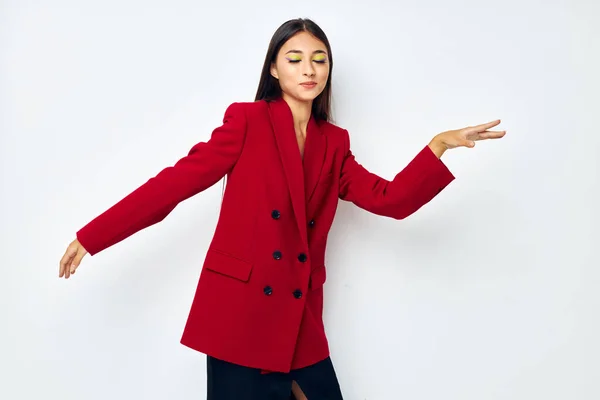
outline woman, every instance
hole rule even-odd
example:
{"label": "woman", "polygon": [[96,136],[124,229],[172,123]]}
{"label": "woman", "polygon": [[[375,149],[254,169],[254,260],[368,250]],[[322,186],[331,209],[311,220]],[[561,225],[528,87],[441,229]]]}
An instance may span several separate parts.
{"label": "woman", "polygon": [[85,254],[93,255],[162,220],[182,201],[210,187],[224,177],[228,178],[217,227],[206,256],[181,343],[207,355],[208,400],[280,400],[290,398],[292,387],[297,397],[315,400],[340,400],[342,396],[331,359],[322,319],[323,287],[326,277],[324,260],[327,236],[335,215],[338,199],[349,201],[370,212],[395,219],[406,218],[432,199],[455,178],[440,159],[445,150],[460,146],[473,147],[476,140],[503,137],[505,131],[487,131],[501,121],[438,133],[393,180],[388,181],[368,171],[356,161],[351,151],[348,131],[329,122],[333,57],[327,37],[315,23],[306,18],[286,21],[275,33],[268,49],[255,101],[231,104],[225,112],[222,125],[213,131],[210,140],[196,144],[186,157],[162,171],[79,230],[60,262],[59,276],[68,278],[75,273]]}

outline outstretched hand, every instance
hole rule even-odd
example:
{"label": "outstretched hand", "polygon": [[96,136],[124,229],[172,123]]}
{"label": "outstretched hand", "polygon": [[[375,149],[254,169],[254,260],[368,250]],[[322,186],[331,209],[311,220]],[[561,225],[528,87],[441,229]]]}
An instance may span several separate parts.
{"label": "outstretched hand", "polygon": [[498,119],[487,123],[455,130],[451,130],[440,133],[433,138],[429,145],[439,158],[445,150],[460,147],[474,148],[476,141],[491,139],[498,139],[504,137],[506,133],[506,130],[498,131],[490,131],[489,129],[500,124],[501,120]]}
{"label": "outstretched hand", "polygon": [[74,274],[82,259],[88,252],[86,250],[76,238],[68,247],[59,264],[59,277],[62,278],[63,276],[67,279],[73,274]]}

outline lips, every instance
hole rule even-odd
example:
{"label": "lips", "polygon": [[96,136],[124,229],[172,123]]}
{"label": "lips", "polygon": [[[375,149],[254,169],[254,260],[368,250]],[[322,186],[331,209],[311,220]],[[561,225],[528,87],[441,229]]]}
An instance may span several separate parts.
{"label": "lips", "polygon": [[299,84],[302,86],[308,88],[312,88],[316,86],[317,84],[316,82],[312,81],[310,82],[306,82]]}

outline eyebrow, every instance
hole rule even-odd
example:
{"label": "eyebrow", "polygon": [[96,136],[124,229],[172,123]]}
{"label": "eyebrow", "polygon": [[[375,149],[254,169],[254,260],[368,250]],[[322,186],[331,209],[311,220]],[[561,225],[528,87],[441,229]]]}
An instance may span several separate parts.
{"label": "eyebrow", "polygon": [[[304,53],[300,50],[290,50],[284,54],[293,53],[302,54]],[[314,54],[327,54],[326,51],[322,50],[317,50],[312,53]]]}

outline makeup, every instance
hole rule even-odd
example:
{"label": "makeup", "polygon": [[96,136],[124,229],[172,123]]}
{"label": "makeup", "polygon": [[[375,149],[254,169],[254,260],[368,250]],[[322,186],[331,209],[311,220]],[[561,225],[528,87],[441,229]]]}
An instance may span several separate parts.
{"label": "makeup", "polygon": [[291,62],[299,62],[301,59],[302,58],[298,55],[293,54],[286,56],[286,59]]}
{"label": "makeup", "polygon": [[[291,52],[286,55],[286,60],[287,60],[292,63],[296,63],[301,61],[301,57],[299,54],[295,54]],[[318,53],[314,55],[312,60],[318,63],[325,63],[327,59],[326,54],[322,53]]]}
{"label": "makeup", "polygon": [[326,62],[326,58],[325,54],[318,54],[313,57],[313,61],[321,63],[325,63]]}

